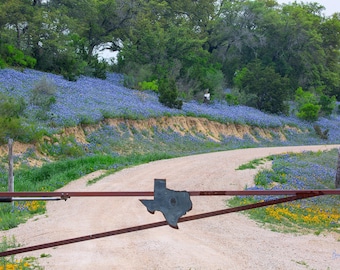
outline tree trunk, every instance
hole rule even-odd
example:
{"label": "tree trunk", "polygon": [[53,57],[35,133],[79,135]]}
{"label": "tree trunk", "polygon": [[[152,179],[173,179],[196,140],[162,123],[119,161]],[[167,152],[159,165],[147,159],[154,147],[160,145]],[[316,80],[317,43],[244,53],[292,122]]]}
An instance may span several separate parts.
{"label": "tree trunk", "polygon": [[335,187],[336,189],[340,189],[340,147],[338,150],[338,157],[337,170],[336,174]]}

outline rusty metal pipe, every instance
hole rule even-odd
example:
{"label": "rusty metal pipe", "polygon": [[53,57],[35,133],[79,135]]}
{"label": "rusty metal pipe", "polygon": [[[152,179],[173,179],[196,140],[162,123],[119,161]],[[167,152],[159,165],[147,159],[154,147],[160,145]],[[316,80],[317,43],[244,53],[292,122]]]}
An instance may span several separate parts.
{"label": "rusty metal pipe", "polygon": [[[22,248],[20,248],[2,252],[0,252],[0,257],[4,257],[27,252],[49,248],[59,246],[75,243],[116,235],[149,229],[162,226],[169,225],[166,221],[159,222],[141,225],[112,231],[101,233],[88,235],[86,236],[69,239],[54,242],[33,246]],[[263,202],[261,202],[247,205],[219,210],[180,218],[178,222],[184,222],[206,218],[225,214],[229,213],[242,211],[250,209],[262,207],[286,202],[308,198],[312,197],[319,196],[319,194],[312,193],[308,194],[297,195]]]}
{"label": "rusty metal pipe", "polygon": [[[117,192],[113,191],[114,192],[0,192],[0,198],[17,197],[59,197],[63,199],[67,199],[71,197],[135,197],[154,196],[154,192],[136,191],[128,191],[124,192],[118,191]],[[279,195],[302,195],[306,194],[323,195],[340,195],[340,189],[313,189],[309,190],[242,190],[208,191],[187,191],[192,196],[246,196]]]}

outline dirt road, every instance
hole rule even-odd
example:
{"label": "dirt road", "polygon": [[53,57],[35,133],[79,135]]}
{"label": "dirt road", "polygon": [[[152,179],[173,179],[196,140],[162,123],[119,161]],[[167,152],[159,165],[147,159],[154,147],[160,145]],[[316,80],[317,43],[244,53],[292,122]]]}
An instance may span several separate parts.
{"label": "dirt road", "polygon": [[[167,226],[63,246],[22,254],[21,256],[38,256],[49,253],[50,257],[39,259],[39,263],[47,269],[237,269],[340,269],[340,235],[307,235],[299,236],[270,231],[261,227],[241,213],[234,213],[226,215],[182,223],[177,230]],[[256,170],[235,170],[238,166],[254,159],[285,152],[299,152],[307,150],[317,151],[340,147],[340,145],[323,146],[286,147],[246,149],[191,156],[154,162],[127,169],[106,177],[92,186],[86,186],[86,182],[96,174],[87,176],[66,186],[62,190],[71,191],[153,191],[154,178],[166,178],[168,189],[181,190],[241,190],[247,185],[252,185]],[[14,235],[19,243],[29,246],[81,236],[109,231],[164,220],[161,213],[150,214],[136,197],[115,198],[72,198],[66,201],[52,202],[48,203],[46,215],[35,218],[16,228],[3,233],[9,236]],[[192,197],[193,208],[187,215],[222,209],[226,207],[226,197]]]}

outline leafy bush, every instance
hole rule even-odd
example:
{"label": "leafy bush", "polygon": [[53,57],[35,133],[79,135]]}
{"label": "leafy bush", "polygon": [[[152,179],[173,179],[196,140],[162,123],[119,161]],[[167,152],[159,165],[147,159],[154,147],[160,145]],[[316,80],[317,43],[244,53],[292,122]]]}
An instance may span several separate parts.
{"label": "leafy bush", "polygon": [[2,56],[3,60],[3,66],[6,62],[7,65],[12,66],[18,66],[23,67],[34,68],[36,64],[36,59],[30,56],[26,55],[20,50],[16,48],[12,45],[8,45],[6,44],[0,48],[0,55]]}
{"label": "leafy bush", "polygon": [[20,117],[25,109],[26,105],[23,98],[14,99],[14,98],[5,95],[0,92],[0,128],[1,126],[0,133],[0,144],[6,143],[9,138],[22,138],[24,133],[24,129],[22,125],[22,120]]}
{"label": "leafy bush", "polygon": [[128,88],[132,88],[134,87],[136,83],[136,78],[135,80],[134,76],[130,75],[124,75],[123,84],[124,86]]}
{"label": "leafy bush", "polygon": [[250,63],[243,69],[236,73],[234,80],[235,85],[246,94],[255,97],[250,102],[244,105],[253,107],[266,112],[278,114],[288,114],[288,109],[286,102],[288,99],[288,84],[289,80],[285,77],[283,77],[275,71],[274,67],[262,65],[264,64],[257,60]]}
{"label": "leafy bush", "polygon": [[[322,94],[318,96],[308,91],[304,91],[300,86],[295,93],[295,101],[297,105],[298,111],[297,116],[302,119],[310,121],[314,121],[318,119],[319,116],[330,116],[335,108],[336,106],[336,100],[335,96],[332,97]],[[317,115],[315,115],[316,113],[317,111]]]}
{"label": "leafy bush", "polygon": [[298,112],[297,115],[299,118],[305,120],[310,121],[312,122],[317,120],[318,118],[321,107],[320,105],[316,105],[311,103],[307,103],[303,105],[302,106]]}
{"label": "leafy bush", "polygon": [[55,98],[56,90],[56,86],[53,81],[49,79],[45,76],[43,76],[36,84],[34,88],[32,89],[30,98],[30,102],[35,105],[40,107],[41,109],[45,111],[49,111],[52,104],[56,103],[56,96]]}
{"label": "leafy bush", "polygon": [[10,97],[2,93],[0,93],[0,117],[9,118],[15,117],[17,118],[21,115],[22,115],[26,107],[26,106],[25,102],[23,98],[20,98],[16,99],[12,97]]}
{"label": "leafy bush", "polygon": [[62,138],[57,141],[52,143],[46,142],[42,143],[40,146],[40,151],[48,155],[58,157],[78,157],[83,156],[85,152],[84,151],[83,146],[78,143],[77,142],[74,137],[71,137],[67,138]]}
{"label": "leafy bush", "polygon": [[312,93],[308,91],[304,91],[301,86],[296,90],[295,95],[295,101],[297,104],[298,109],[302,107],[304,105],[308,103],[313,104],[317,104],[317,100],[316,96]]}
{"label": "leafy bush", "polygon": [[36,124],[27,125],[26,119],[22,118],[6,118],[0,117],[0,145],[7,143],[8,139],[11,138],[15,140],[27,143],[29,142],[33,143],[38,141],[44,136],[48,135],[48,132],[44,129],[38,129]]}
{"label": "leafy bush", "polygon": [[326,95],[322,95],[320,96],[319,105],[321,105],[321,109],[320,114],[323,116],[330,116],[335,108],[336,106],[336,100],[335,96],[330,97]]}
{"label": "leafy bush", "polygon": [[225,99],[229,106],[230,105],[239,105],[238,97],[232,94],[226,94]]}
{"label": "leafy bush", "polygon": [[[137,63],[131,63],[127,65],[122,68],[120,62],[123,60],[119,60],[118,63],[118,69],[121,73],[125,74],[124,77],[124,81],[123,83],[125,87],[133,89],[137,89],[139,85],[138,86],[138,82],[149,81],[153,81],[151,80],[155,79],[155,75],[153,75],[153,67],[150,65],[144,65]],[[121,59],[121,56],[118,58]]]}
{"label": "leafy bush", "polygon": [[201,78],[202,84],[202,88],[204,89],[208,89],[211,94],[212,98],[218,97],[219,99],[223,98],[222,89],[223,91],[224,76],[222,72],[216,68],[210,67],[210,68],[206,70],[205,77]]}
{"label": "leafy bush", "polygon": [[154,80],[152,81],[143,81],[138,83],[139,89],[142,90],[151,90],[155,92],[158,92],[158,80]]}
{"label": "leafy bush", "polygon": [[9,138],[17,139],[21,138],[24,133],[24,129],[22,124],[22,120],[19,118],[8,118],[0,117],[0,127],[1,125],[0,134],[0,144],[5,144]]}
{"label": "leafy bush", "polygon": [[6,64],[5,61],[1,58],[1,54],[0,57],[0,69],[5,68]]}
{"label": "leafy bush", "polygon": [[85,72],[85,75],[102,79],[106,79],[106,74],[108,66],[108,64],[104,61],[100,61],[96,58],[94,57],[89,61],[89,65],[88,66],[90,71],[86,74]]}
{"label": "leafy bush", "polygon": [[166,79],[161,80],[159,86],[159,101],[166,106],[170,108],[172,108],[181,109],[183,104],[182,100],[178,100],[178,92],[177,88],[173,79],[170,79],[170,80],[166,78]]}
{"label": "leafy bush", "polygon": [[56,56],[51,66],[51,70],[60,74],[66,79],[70,81],[76,81],[80,75],[84,73],[85,68],[88,64],[87,62],[82,59],[82,57],[81,57],[74,52],[70,51],[66,51],[56,55]]}

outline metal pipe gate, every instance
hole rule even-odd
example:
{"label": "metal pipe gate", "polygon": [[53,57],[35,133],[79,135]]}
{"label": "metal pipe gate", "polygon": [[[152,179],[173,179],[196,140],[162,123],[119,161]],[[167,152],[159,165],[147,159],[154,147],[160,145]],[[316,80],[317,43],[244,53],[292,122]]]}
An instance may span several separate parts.
{"label": "metal pipe gate", "polygon": [[[133,232],[169,225],[174,228],[178,228],[177,223],[185,222],[242,211],[298,200],[327,195],[340,195],[340,189],[286,190],[250,190],[234,191],[227,190],[223,191],[174,191],[166,188],[165,179],[155,179],[154,192],[133,191],[120,192],[0,192],[0,202],[6,202],[30,200],[66,200],[73,197],[150,197],[154,196],[154,200],[140,200],[147,208],[149,212],[160,211],[162,212],[166,220],[164,221],[135,226],[96,234],[37,245],[0,252],[0,257],[8,256],[37,250],[81,242],[111,236]],[[190,196],[285,196],[283,197],[241,206],[188,216],[182,217],[186,212],[191,210],[191,203]]]}

